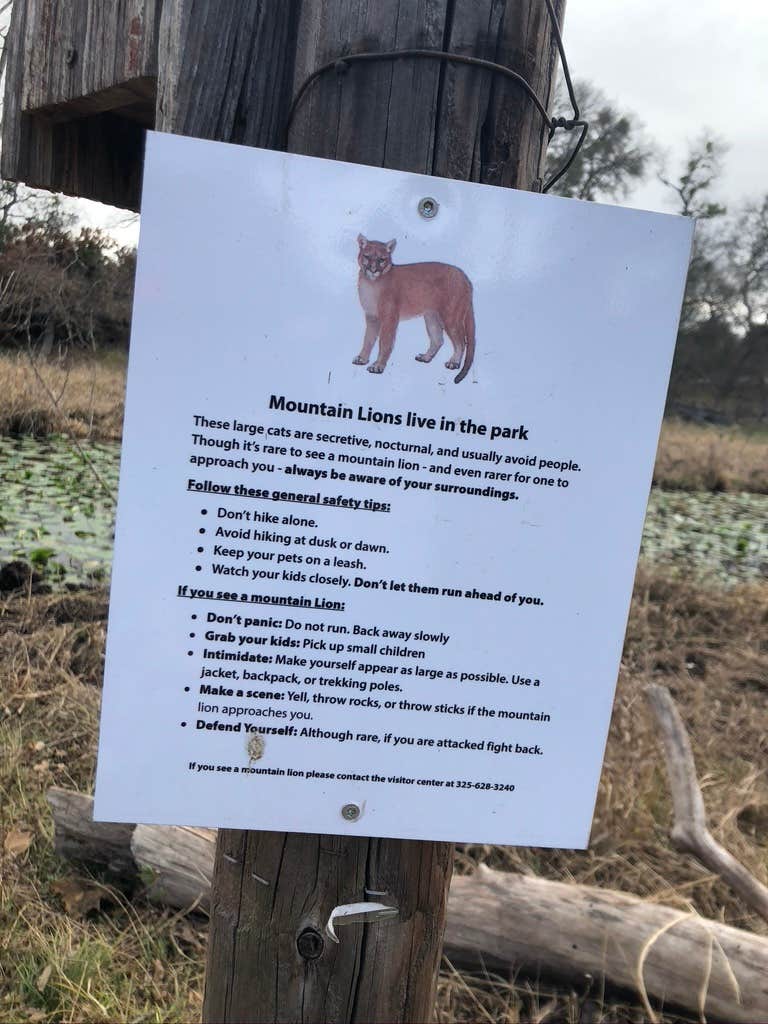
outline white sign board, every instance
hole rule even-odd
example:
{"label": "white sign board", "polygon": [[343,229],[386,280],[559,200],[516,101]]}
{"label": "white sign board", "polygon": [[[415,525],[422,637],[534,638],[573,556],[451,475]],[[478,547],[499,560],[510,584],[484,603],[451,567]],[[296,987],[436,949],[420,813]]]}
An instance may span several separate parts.
{"label": "white sign board", "polygon": [[565,847],[587,845],[689,255],[692,224],[680,218],[150,132],[148,136],[96,796],[98,819]]}

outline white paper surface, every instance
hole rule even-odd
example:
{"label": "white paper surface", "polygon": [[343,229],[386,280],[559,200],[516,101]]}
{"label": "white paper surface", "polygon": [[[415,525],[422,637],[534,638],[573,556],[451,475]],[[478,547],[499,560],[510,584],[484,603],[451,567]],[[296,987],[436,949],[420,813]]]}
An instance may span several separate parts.
{"label": "white paper surface", "polygon": [[[582,848],[588,840],[690,249],[691,223],[681,218],[152,133],[148,137],[96,794],[97,819]],[[391,357],[380,375],[354,363],[367,325],[360,299],[388,322],[408,306],[441,304],[446,319],[452,297],[434,283],[443,272],[458,304],[463,278],[432,268],[399,272],[398,266],[434,262],[460,268],[472,284],[477,348],[467,378],[455,384],[449,339],[429,364],[414,360],[429,347],[423,316],[400,321]],[[383,243],[395,239],[394,270],[358,289],[358,235]],[[424,195],[439,200],[439,215],[427,221],[416,210]]]}

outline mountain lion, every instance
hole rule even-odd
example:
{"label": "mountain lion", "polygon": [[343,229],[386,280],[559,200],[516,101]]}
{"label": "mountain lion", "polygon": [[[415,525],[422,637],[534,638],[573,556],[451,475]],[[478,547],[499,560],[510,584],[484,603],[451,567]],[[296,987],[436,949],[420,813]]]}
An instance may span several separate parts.
{"label": "mountain lion", "polygon": [[366,328],[361,351],[352,362],[359,365],[367,365],[377,338],[379,343],[377,360],[367,368],[371,373],[382,373],[391,355],[399,321],[424,316],[429,342],[427,350],[415,357],[418,362],[430,363],[443,344],[443,331],[447,332],[453,347],[452,356],[445,364],[448,369],[461,369],[454,379],[457,384],[465,378],[472,364],[475,350],[475,325],[472,298],[472,284],[463,271],[452,265],[436,262],[395,265],[391,262],[396,239],[385,243],[370,240],[359,234],[358,264],[360,268],[358,290],[361,305],[365,314]]}

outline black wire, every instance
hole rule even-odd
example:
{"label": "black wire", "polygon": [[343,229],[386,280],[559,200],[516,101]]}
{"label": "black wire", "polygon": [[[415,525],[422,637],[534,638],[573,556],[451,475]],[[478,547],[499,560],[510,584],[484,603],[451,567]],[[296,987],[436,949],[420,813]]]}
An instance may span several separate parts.
{"label": "black wire", "polygon": [[327,63],[314,70],[305,80],[292,102],[287,115],[286,135],[287,135],[296,110],[307,89],[316,79],[329,70],[335,69],[339,72],[345,72],[349,63],[360,61],[393,60],[408,57],[421,58],[429,58],[482,67],[504,75],[513,79],[523,88],[532,100],[549,127],[550,121],[546,109],[533,89],[524,77],[506,66],[481,58],[432,49],[405,49],[399,50],[360,53],[345,55]]}
{"label": "black wire", "polygon": [[528,81],[521,75],[510,68],[492,61],[472,56],[431,49],[409,49],[358,53],[341,56],[317,68],[306,77],[293,99],[287,113],[284,132],[283,148],[287,149],[290,129],[300,102],[312,84],[322,75],[333,69],[339,74],[347,72],[350,63],[368,61],[393,60],[408,58],[423,58],[480,67],[512,79],[525,91],[542,117],[549,132],[549,142],[558,129],[569,131],[579,127],[581,131],[575,145],[565,163],[542,187],[544,194],[569,170],[585,140],[588,129],[588,122],[581,119],[559,27],[552,0],[544,0],[549,14],[556,45],[560,58],[569,98],[573,111],[573,118],[550,118],[544,105]]}
{"label": "black wire", "polygon": [[553,5],[552,0],[544,0],[549,13],[552,28],[562,67],[570,102],[573,109],[573,117],[575,121],[580,121],[580,112],[576,98],[571,78],[558,21]]}
{"label": "black wire", "polygon": [[565,175],[573,163],[585,140],[589,125],[586,120],[577,120],[569,121],[567,125],[556,125],[551,131],[550,140],[554,130],[558,127],[573,128],[580,127],[581,131],[576,143],[566,161],[541,189],[545,193]]}

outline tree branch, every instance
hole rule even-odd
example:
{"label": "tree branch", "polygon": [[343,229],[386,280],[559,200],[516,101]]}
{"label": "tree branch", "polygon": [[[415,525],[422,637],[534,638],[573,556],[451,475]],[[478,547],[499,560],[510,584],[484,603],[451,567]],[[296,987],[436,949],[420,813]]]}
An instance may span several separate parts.
{"label": "tree branch", "polygon": [[667,687],[652,684],[645,691],[661,732],[673,804],[674,818],[671,839],[676,848],[695,857],[708,869],[724,880],[755,912],[768,922],[768,888],[756,879],[744,866],[716,841],[707,828],[705,806],[697,778],[695,764],[688,734],[676,705]]}

